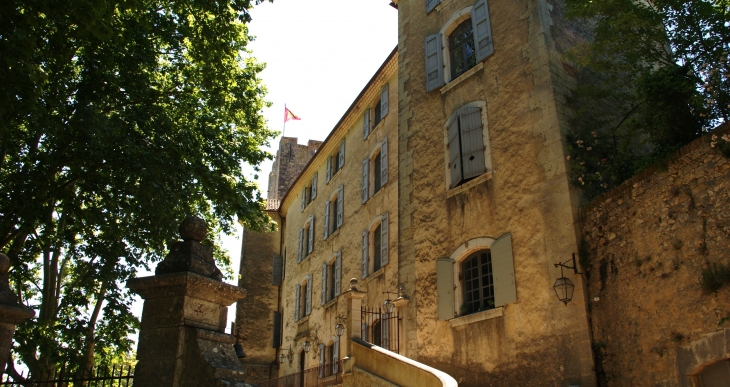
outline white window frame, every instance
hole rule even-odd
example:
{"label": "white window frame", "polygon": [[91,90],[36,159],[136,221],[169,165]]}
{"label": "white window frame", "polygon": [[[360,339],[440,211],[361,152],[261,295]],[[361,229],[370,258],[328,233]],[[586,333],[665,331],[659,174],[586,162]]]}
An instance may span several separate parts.
{"label": "white window frame", "polygon": [[[480,108],[480,112],[482,124],[482,137],[484,148],[485,172],[480,177],[492,171],[493,169],[491,157],[491,152],[487,114],[487,108],[486,101],[472,101],[453,110],[452,114],[444,121],[442,128],[444,143],[444,171],[446,191],[459,188],[463,183],[451,188],[451,177],[450,158],[448,125],[452,118],[464,107],[476,107]],[[474,178],[478,179],[479,177]]]}
{"label": "white window frame", "polygon": [[[439,32],[441,35],[441,39],[443,70],[443,84],[446,85],[452,81],[451,76],[450,49],[449,51],[449,35],[464,21],[471,18],[471,11],[474,6],[469,6],[454,13],[448,21],[443,26]],[[475,67],[480,63],[478,61],[475,65]]]}

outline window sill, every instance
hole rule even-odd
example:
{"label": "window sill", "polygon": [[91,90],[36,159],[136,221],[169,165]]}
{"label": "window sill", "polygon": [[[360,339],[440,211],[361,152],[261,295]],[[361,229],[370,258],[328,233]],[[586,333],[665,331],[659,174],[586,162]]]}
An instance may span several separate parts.
{"label": "window sill", "polygon": [[315,250],[313,249],[311,253],[308,253],[308,255],[302,258],[301,261],[298,262],[298,264],[300,264],[307,260],[308,259],[313,255]]}
{"label": "window sill", "polygon": [[332,306],[337,304],[337,300],[339,296],[340,295],[336,296],[332,299],[326,302],[322,307],[325,309],[327,309]]}
{"label": "window sill", "polygon": [[436,12],[441,12],[441,11],[444,7],[450,3],[451,3],[451,0],[445,0],[435,7]]}
{"label": "window sill", "polygon": [[378,124],[377,124],[371,128],[370,132],[368,133],[367,137],[364,138],[364,140],[368,140],[372,135],[375,132],[381,127],[384,125],[385,117],[383,117]]}
{"label": "window sill", "polygon": [[476,322],[495,318],[503,316],[503,311],[504,307],[499,307],[492,309],[459,317],[448,320],[451,324],[451,328],[455,327],[470,324]]}
{"label": "window sill", "polygon": [[490,170],[482,175],[471,180],[463,184],[451,189],[447,191],[447,199],[461,193],[472,188],[473,187],[493,178],[493,171]]}
{"label": "window sill", "polygon": [[306,322],[308,322],[309,316],[309,315],[306,316],[296,321],[298,325],[299,324],[302,324]]}
{"label": "window sill", "polygon": [[380,276],[380,275],[384,274],[385,269],[387,266],[387,264],[380,268],[376,271],[368,275],[365,279],[368,282]]}
{"label": "window sill", "polygon": [[364,204],[363,202],[363,205],[368,203],[380,193],[383,192],[390,182],[390,180],[381,186],[379,190],[372,194]]}
{"label": "window sill", "polygon": [[329,181],[325,181],[326,186],[327,185],[335,179],[335,177],[337,177],[344,168],[344,164],[343,166],[330,176],[330,177]]}
{"label": "window sill", "polygon": [[329,240],[329,239],[334,237],[338,235],[340,230],[343,227],[341,226],[334,231],[328,234],[328,236],[323,240]]}
{"label": "window sill", "polygon": [[475,66],[459,76],[455,79],[451,81],[440,89],[440,93],[443,94],[445,93],[479,71],[483,69],[483,62],[478,62]]}

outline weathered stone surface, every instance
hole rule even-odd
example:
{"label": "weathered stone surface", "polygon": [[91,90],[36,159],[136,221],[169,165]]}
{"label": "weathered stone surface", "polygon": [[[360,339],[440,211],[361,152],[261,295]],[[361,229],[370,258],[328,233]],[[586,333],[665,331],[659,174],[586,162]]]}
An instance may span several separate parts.
{"label": "weathered stone surface", "polygon": [[164,260],[158,264],[155,274],[163,274],[185,272],[193,272],[222,282],[223,275],[216,265],[212,255],[212,251],[209,247],[205,246],[194,240],[188,240],[181,242],[175,242],[171,247],[170,252]]}
{"label": "weathered stone surface", "polygon": [[192,240],[197,242],[201,242],[205,239],[207,232],[207,223],[202,219],[198,217],[194,216],[187,216],[180,225],[178,230],[183,240],[186,241]]}
{"label": "weathered stone surface", "polygon": [[222,333],[226,326],[227,306],[244,297],[246,293],[244,289],[190,272],[181,272],[129,280],[127,286],[145,299],[137,352],[138,363],[135,369],[135,385],[144,387],[247,386],[244,382],[245,371],[236,356],[233,346],[236,340],[233,336]]}
{"label": "weathered stone surface", "polygon": [[[584,255],[589,282],[588,291],[591,302],[591,320],[594,340],[604,349],[600,357],[605,374],[600,376],[611,386],[648,386],[674,382],[681,386],[691,386],[688,375],[715,360],[730,356],[724,328],[730,323],[730,288],[726,286],[711,295],[702,290],[701,281],[703,269],[715,264],[730,264],[730,163],[715,149],[711,147],[707,138],[701,138],[677,152],[669,166],[651,168],[607,194],[595,200],[582,209]],[[714,132],[730,131],[729,125]]]}

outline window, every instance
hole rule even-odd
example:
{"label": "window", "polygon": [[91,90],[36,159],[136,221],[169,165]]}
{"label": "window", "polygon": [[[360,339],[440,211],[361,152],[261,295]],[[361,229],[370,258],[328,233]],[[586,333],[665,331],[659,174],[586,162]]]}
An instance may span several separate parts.
{"label": "window", "polygon": [[381,236],[382,228],[380,223],[373,232],[373,272],[379,270],[381,266],[381,248],[382,234]]}
{"label": "window", "polygon": [[448,37],[450,58],[451,64],[451,79],[455,79],[467,70],[475,66],[476,62],[475,58],[473,32],[473,27],[470,18],[460,24]]}
{"label": "window", "polygon": [[[362,203],[365,203],[368,199],[382,188],[388,181],[388,151],[387,136],[375,152],[373,156],[363,161],[362,168]],[[369,187],[373,187],[371,192]]]}
{"label": "window", "polygon": [[[364,113],[363,124],[363,138],[367,138],[374,128],[385,118],[388,113],[389,107],[389,103],[388,84],[385,84],[380,93],[380,97],[376,104],[371,108],[366,108]],[[372,115],[370,114],[372,109]]]}
{"label": "window", "polygon": [[326,239],[342,226],[344,215],[344,186],[340,185],[334,196],[329,201],[325,202],[324,215],[324,239]]}
{"label": "window", "polygon": [[317,179],[318,175],[315,171],[315,173],[310,184],[302,189],[301,200],[301,209],[303,212],[307,205],[315,199],[317,195]]}
{"label": "window", "polygon": [[337,297],[341,291],[341,251],[337,251],[334,258],[329,262],[322,263],[322,285],[321,304],[323,305]]}
{"label": "window", "polygon": [[463,315],[494,308],[494,294],[492,270],[491,255],[490,250],[484,250],[473,254],[461,263],[461,269],[462,277],[463,303],[460,308],[459,314]]}
{"label": "window", "polygon": [[[427,36],[424,43],[425,47],[426,74],[426,91],[432,91],[455,79],[465,72],[493,54],[494,50],[492,39],[487,0],[478,0],[473,7],[468,7],[455,13],[449,21],[443,27],[439,33]],[[438,4],[438,1],[432,1],[429,5],[427,0],[427,6]]]}
{"label": "window", "polygon": [[339,357],[339,337],[328,344],[320,344],[319,376],[321,378],[327,377],[335,374],[338,372],[339,364],[338,365]]}
{"label": "window", "polygon": [[488,130],[486,130],[486,103],[482,101],[476,101],[457,109],[445,123],[445,130],[447,173],[447,187],[453,188],[483,174],[491,169],[491,152],[489,146]]}
{"label": "window", "polygon": [[342,139],[338,151],[329,157],[327,158],[326,177],[327,184],[335,174],[344,166],[345,158],[345,141],[346,140]]}
{"label": "window", "polygon": [[369,274],[375,272],[387,264],[389,259],[388,252],[388,232],[389,226],[387,212],[378,218],[370,230],[363,231],[362,236],[362,278],[366,278]]}
{"label": "window", "polygon": [[314,233],[314,216],[311,216],[307,221],[304,227],[300,229],[299,235],[298,250],[298,262],[300,262],[306,257],[313,251]]}
{"label": "window", "polygon": [[451,257],[437,259],[436,265],[438,306],[438,320],[445,320],[502,306],[517,301],[512,251],[512,243],[511,234],[507,233],[496,240],[485,237],[472,239],[463,244],[452,253]]}
{"label": "window", "polygon": [[306,278],[304,282],[296,285],[295,290],[294,314],[295,322],[307,316],[311,313],[312,276],[310,273]]}

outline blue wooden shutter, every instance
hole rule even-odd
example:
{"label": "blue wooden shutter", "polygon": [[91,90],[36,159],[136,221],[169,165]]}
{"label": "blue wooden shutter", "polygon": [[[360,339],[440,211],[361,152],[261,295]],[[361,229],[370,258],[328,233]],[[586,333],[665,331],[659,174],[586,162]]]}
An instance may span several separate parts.
{"label": "blue wooden shutter", "polygon": [[441,34],[435,34],[425,37],[425,58],[426,64],[425,68],[426,78],[426,92],[440,88],[443,84],[443,63],[442,59]]}
{"label": "blue wooden shutter", "polygon": [[294,320],[297,321],[300,319],[299,310],[300,308],[301,284],[296,284],[295,291],[294,315]]}
{"label": "blue wooden shutter", "polygon": [[279,348],[281,345],[282,328],[281,324],[282,322],[282,318],[281,313],[277,312],[273,312],[273,327],[272,348]]}
{"label": "blue wooden shutter", "polygon": [[307,254],[311,253],[313,249],[314,235],[314,217],[313,215],[310,219],[309,232],[308,239]]}
{"label": "blue wooden shutter", "polygon": [[381,319],[381,342],[382,348],[390,350],[389,335],[389,321],[390,323],[389,317],[390,317],[388,313],[383,313]]}
{"label": "blue wooden shutter", "polygon": [[333,359],[331,360],[333,364],[333,373],[335,374],[339,371],[340,347],[340,337],[338,336],[335,340],[333,346],[334,344],[333,353]]}
{"label": "blue wooden shutter", "polygon": [[315,172],[313,176],[311,190],[311,200],[313,200],[316,198],[317,194],[317,181],[318,173]]}
{"label": "blue wooden shutter", "polygon": [[381,160],[381,187],[385,185],[388,180],[388,151],[387,136],[383,141],[381,145],[381,150],[380,154]]}
{"label": "blue wooden shutter", "polygon": [[303,257],[303,247],[304,229],[302,228],[300,228],[299,236],[298,251],[298,262],[302,262],[301,261]]}
{"label": "blue wooden shutter", "polygon": [[364,341],[368,342],[368,332],[367,327],[368,329],[368,324],[366,323],[361,323],[361,339]]}
{"label": "blue wooden shutter", "polygon": [[313,286],[312,279],[312,274],[307,275],[306,299],[305,310],[305,315],[308,315],[307,316],[311,313],[312,299],[312,290]]}
{"label": "blue wooden shutter", "polygon": [[450,175],[450,187],[453,188],[462,180],[461,154],[461,150],[459,138],[459,115],[455,114],[450,120],[447,126],[448,128],[449,165]]}
{"label": "blue wooden shutter", "polygon": [[381,120],[384,119],[387,114],[388,114],[389,104],[388,97],[389,99],[388,90],[388,83],[387,85],[386,83],[381,92]]}
{"label": "blue wooden shutter", "polygon": [[307,203],[306,202],[306,188],[305,186],[302,190],[301,197],[301,211],[304,211],[305,208]]}
{"label": "blue wooden shutter", "polygon": [[511,234],[507,233],[496,240],[492,245],[491,250],[495,305],[497,307],[517,301],[512,249]]}
{"label": "blue wooden shutter", "polygon": [[370,159],[364,159],[362,165],[362,191],[361,195],[362,203],[366,203],[368,199],[369,189],[369,165]]}
{"label": "blue wooden shutter", "polygon": [[341,250],[336,252],[336,257],[334,265],[334,297],[340,295],[341,291],[341,279],[342,275],[341,262]]}
{"label": "blue wooden shutter", "polygon": [[338,230],[342,225],[343,223],[344,213],[344,200],[343,195],[344,191],[344,187],[345,186],[341,185],[338,190],[337,203],[337,217],[336,221]]}
{"label": "blue wooden shutter", "polygon": [[475,41],[475,58],[477,62],[481,61],[493,54],[494,50],[491,31],[488,6],[486,0],[479,0],[474,6],[471,11],[471,17],[473,28],[473,34]]}
{"label": "blue wooden shutter", "polygon": [[328,183],[331,179],[331,178],[332,172],[331,174],[332,168],[331,162],[332,158],[330,157],[327,158],[326,173],[326,183]]}
{"label": "blue wooden shutter", "polygon": [[345,139],[343,139],[340,144],[340,148],[338,164],[338,170],[342,168],[344,166],[345,158]]}
{"label": "blue wooden shutter", "polygon": [[326,201],[325,203],[324,216],[324,231],[323,236],[324,234],[324,239],[327,239],[329,235],[329,228],[330,208],[330,201]]}
{"label": "blue wooden shutter", "polygon": [[322,343],[320,346],[319,351],[320,349],[319,358],[318,377],[323,379],[324,375],[325,359],[326,351],[325,353],[326,345]]}
{"label": "blue wooden shutter", "polygon": [[438,303],[438,320],[444,320],[454,318],[454,314],[453,277],[453,261],[449,258],[439,258],[436,262],[436,279]]}
{"label": "blue wooden shutter", "polygon": [[323,263],[322,268],[322,272],[321,293],[321,305],[323,305],[328,301],[327,296],[328,292],[327,291],[327,277],[328,267],[327,263]]}
{"label": "blue wooden shutter", "polygon": [[426,12],[427,14],[431,12],[440,2],[440,0],[426,0]]}
{"label": "blue wooden shutter", "polygon": [[281,255],[274,254],[272,264],[272,285],[280,286],[282,282],[282,273],[283,259]]}
{"label": "blue wooden shutter", "polygon": [[368,274],[368,235],[369,233],[366,229],[362,234],[362,278],[366,278]]}
{"label": "blue wooden shutter", "polygon": [[383,216],[381,223],[381,267],[388,263],[388,232],[389,226],[388,222],[389,218],[387,211]]}
{"label": "blue wooden shutter", "polygon": [[478,107],[466,107],[459,110],[459,124],[461,139],[461,159],[463,174],[463,179],[466,179],[481,175],[486,171],[484,154],[485,148],[483,138],[483,127],[481,119],[481,109]]}
{"label": "blue wooden shutter", "polygon": [[363,130],[363,134],[364,138],[367,138],[370,132],[370,109],[366,108],[364,115]]}

